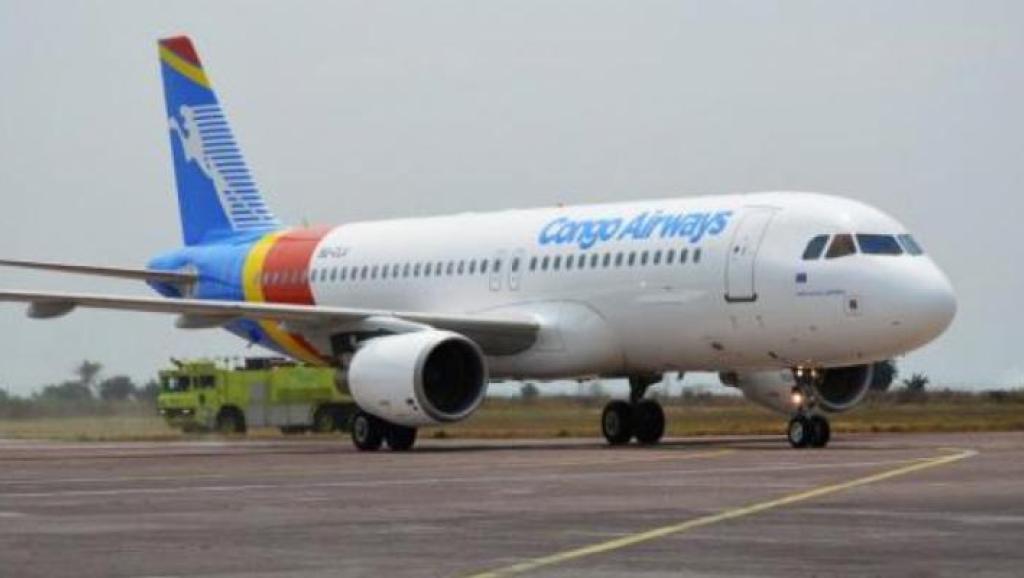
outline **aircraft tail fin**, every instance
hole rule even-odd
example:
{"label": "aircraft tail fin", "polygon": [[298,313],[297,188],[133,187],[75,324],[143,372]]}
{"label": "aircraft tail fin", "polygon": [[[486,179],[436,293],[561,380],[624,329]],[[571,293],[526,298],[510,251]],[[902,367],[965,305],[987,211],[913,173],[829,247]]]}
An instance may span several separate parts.
{"label": "aircraft tail fin", "polygon": [[266,205],[248,168],[190,38],[183,36],[160,39],[158,44],[181,221],[185,245],[194,245],[230,237],[241,232],[279,229],[281,224]]}

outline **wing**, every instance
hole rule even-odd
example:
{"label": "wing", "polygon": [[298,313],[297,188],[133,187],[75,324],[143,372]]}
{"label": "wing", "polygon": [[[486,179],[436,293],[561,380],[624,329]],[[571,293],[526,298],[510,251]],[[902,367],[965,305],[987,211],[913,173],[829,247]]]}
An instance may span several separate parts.
{"label": "wing", "polygon": [[196,282],[196,274],[185,272],[155,271],[157,270],[84,265],[39,261],[0,259],[0,266],[6,266],[22,268],[99,276],[179,284],[187,284]]}
{"label": "wing", "polygon": [[535,342],[540,326],[537,320],[524,316],[506,318],[459,314],[408,312],[325,306],[148,297],[135,297],[80,293],[11,291],[0,291],[0,301],[29,303],[28,316],[35,318],[49,318],[64,315],[79,307],[173,314],[179,315],[177,326],[184,328],[217,327],[241,318],[279,321],[298,331],[310,331],[326,333],[405,332],[430,328],[445,329],[460,333],[473,340],[487,353],[493,355],[508,355],[528,348]]}

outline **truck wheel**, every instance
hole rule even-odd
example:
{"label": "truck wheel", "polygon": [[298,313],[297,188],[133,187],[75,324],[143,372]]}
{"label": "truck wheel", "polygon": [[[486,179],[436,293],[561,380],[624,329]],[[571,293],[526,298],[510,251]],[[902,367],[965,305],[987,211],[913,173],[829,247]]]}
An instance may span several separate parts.
{"label": "truck wheel", "polygon": [[361,451],[374,451],[379,450],[383,442],[385,430],[385,425],[383,421],[372,415],[359,410],[353,418],[351,435],[354,445]]}
{"label": "truck wheel", "polygon": [[394,424],[388,424],[385,436],[386,441],[390,449],[394,451],[408,451],[414,445],[417,435],[417,429]]}
{"label": "truck wheel", "polygon": [[238,410],[234,408],[225,408],[218,414],[216,422],[218,432],[223,434],[242,433],[246,433],[246,426],[243,414]]}
{"label": "truck wheel", "polygon": [[329,433],[338,429],[337,422],[336,413],[332,408],[326,407],[320,407],[314,415],[312,428],[315,433]]}

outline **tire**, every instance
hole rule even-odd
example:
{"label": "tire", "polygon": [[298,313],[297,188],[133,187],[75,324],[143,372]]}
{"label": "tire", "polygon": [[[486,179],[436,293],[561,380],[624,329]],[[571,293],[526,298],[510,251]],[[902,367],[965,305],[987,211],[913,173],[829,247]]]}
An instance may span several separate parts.
{"label": "tire", "polygon": [[246,432],[246,426],[244,416],[240,411],[234,408],[226,408],[221,410],[217,417],[216,422],[217,431],[223,434],[242,434]]}
{"label": "tire", "polygon": [[633,408],[629,403],[621,400],[613,400],[606,405],[602,413],[601,424],[602,432],[609,445],[622,445],[628,443],[633,436],[634,431]]}
{"label": "tire", "polygon": [[389,448],[394,451],[409,451],[413,446],[417,436],[417,429],[393,424],[388,424],[385,435],[385,439]]}
{"label": "tire", "polygon": [[810,442],[812,436],[812,432],[810,422],[806,416],[798,415],[790,420],[787,431],[787,437],[790,444],[793,448],[806,448]]}
{"label": "tire", "polygon": [[633,407],[633,420],[634,434],[638,442],[643,445],[650,445],[657,444],[663,436],[665,429],[665,416],[662,406],[656,400],[642,400]]}
{"label": "tire", "polygon": [[372,415],[359,410],[353,418],[351,435],[353,443],[358,450],[363,451],[374,451],[379,450],[383,442],[385,426],[383,421]]}
{"label": "tire", "polygon": [[809,445],[815,448],[823,448],[829,443],[831,434],[829,421],[823,416],[815,415],[809,418],[811,435]]}
{"label": "tire", "polygon": [[337,420],[335,411],[331,408],[325,406],[318,409],[315,413],[313,418],[312,431],[315,433],[329,433],[337,430]]}

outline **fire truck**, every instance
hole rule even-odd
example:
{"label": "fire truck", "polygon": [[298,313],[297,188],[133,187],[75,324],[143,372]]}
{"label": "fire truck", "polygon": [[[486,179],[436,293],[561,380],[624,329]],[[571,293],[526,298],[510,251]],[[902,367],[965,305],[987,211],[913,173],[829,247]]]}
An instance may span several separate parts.
{"label": "fire truck", "polygon": [[243,364],[233,365],[207,360],[185,361],[172,360],[174,367],[158,372],[161,388],[157,401],[158,409],[169,425],[188,432],[217,431],[223,433],[245,433],[249,428],[276,427],[286,434],[318,432],[346,431],[356,407],[348,391],[336,384],[335,369],[299,365],[281,358],[246,358]]}

